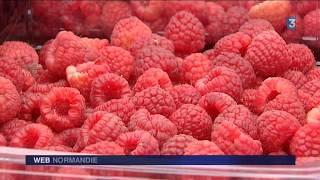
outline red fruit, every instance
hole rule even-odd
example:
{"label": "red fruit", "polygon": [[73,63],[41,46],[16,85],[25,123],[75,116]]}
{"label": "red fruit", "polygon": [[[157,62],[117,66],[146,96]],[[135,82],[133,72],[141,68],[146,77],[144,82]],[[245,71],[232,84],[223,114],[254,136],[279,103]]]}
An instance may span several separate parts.
{"label": "red fruit", "polygon": [[223,122],[219,124],[214,126],[213,129],[211,136],[213,142],[227,155],[261,155],[263,152],[262,147],[260,141],[252,139],[249,135],[245,134],[241,129],[232,123],[227,121],[223,121]]}
{"label": "red fruit", "polygon": [[[311,11],[307,14],[304,17],[303,22],[304,20],[304,26],[303,24],[304,30],[304,36],[313,37],[317,37],[319,36],[320,28],[320,22],[318,17],[320,16],[320,9],[316,9],[316,10]],[[318,39],[317,41],[311,42],[310,43],[311,45],[315,45],[316,47],[320,47],[320,43]]]}
{"label": "red fruit", "polygon": [[291,60],[289,54],[287,45],[285,41],[274,31],[265,31],[253,38],[252,43],[248,47],[246,52],[245,57],[252,65],[255,70],[256,74],[262,76],[266,77],[270,76],[279,75],[285,72],[289,68],[291,64]]}
{"label": "red fruit", "polygon": [[32,121],[36,119],[40,116],[40,105],[41,101],[45,94],[37,93],[28,92],[28,91],[21,94],[21,108],[20,110],[19,117],[25,120]]}
{"label": "red fruit", "polygon": [[292,58],[290,67],[288,69],[300,71],[304,73],[308,72],[310,70],[316,66],[316,61],[314,56],[312,52],[306,45],[300,44],[288,44],[288,50],[291,57]]}
{"label": "red fruit", "polygon": [[181,107],[184,104],[198,104],[199,100],[201,97],[200,93],[198,92],[196,88],[195,89],[192,85],[186,84],[180,84],[168,89],[169,92],[174,100],[175,103],[177,108]]}
{"label": "red fruit", "polygon": [[[200,21],[192,14],[186,11],[181,11],[172,16],[168,24],[165,29],[164,36],[173,42],[175,49],[176,52],[185,54],[194,53],[199,51],[203,49],[205,44],[205,29]],[[185,23],[188,22],[187,24]]]}
{"label": "red fruit", "polygon": [[299,14],[304,15],[307,13],[316,9],[319,2],[317,1],[299,1],[295,2],[296,4],[296,9]]}
{"label": "red fruit", "polygon": [[209,74],[196,82],[195,86],[202,95],[203,95],[210,92],[221,92],[229,95],[237,101],[239,101],[243,90],[242,85],[242,83],[240,77],[231,69],[221,66],[217,66],[209,72]]}
{"label": "red fruit", "polygon": [[101,50],[102,51],[109,46],[109,41],[107,39],[89,38],[83,37],[85,38],[81,38],[81,40],[84,44],[86,47],[88,52],[86,52],[86,61],[93,61],[97,59],[101,54]]}
{"label": "red fruit", "polygon": [[178,109],[170,116],[170,120],[176,125],[179,134],[183,134],[190,135],[200,140],[209,139],[211,131],[212,121],[210,117],[206,112],[204,109],[197,105],[189,104],[184,104]]}
{"label": "red fruit", "polygon": [[61,132],[60,133],[55,135],[51,143],[50,142],[51,146],[62,146],[60,145],[73,149],[75,145],[78,140],[80,133],[81,128],[71,128],[66,130],[65,130]]}
{"label": "red fruit", "polygon": [[217,49],[210,49],[203,52],[204,55],[207,55],[208,59],[212,61],[213,61],[216,56],[220,54],[215,50]]}
{"label": "red fruit", "polygon": [[226,35],[238,32],[239,28],[246,22],[248,21],[249,17],[248,12],[249,11],[244,8],[239,6],[233,6],[227,10],[226,14],[225,14],[223,23],[224,30],[223,30]]}
{"label": "red fruit", "polygon": [[119,136],[116,141],[124,150],[125,154],[130,155],[160,155],[159,145],[157,139],[154,138],[149,132],[145,131],[138,130],[136,131],[124,133]]}
{"label": "red fruit", "polygon": [[267,111],[263,113],[259,116],[257,120],[260,139],[262,143],[263,148],[265,152],[272,152],[284,150],[282,149],[285,148],[286,144],[300,127],[301,126],[298,120],[292,115],[284,111],[272,110],[271,111]]}
{"label": "red fruit", "polygon": [[307,80],[309,81],[317,79],[320,79],[320,69],[319,67],[315,67],[313,68],[306,73]]}
{"label": "red fruit", "polygon": [[307,112],[312,109],[312,108],[317,106],[320,105],[320,81],[317,79],[309,81],[305,84],[298,90],[298,95],[300,100],[304,105],[306,113]]}
{"label": "red fruit", "polygon": [[178,134],[180,135],[176,135],[167,140],[163,145],[161,151],[161,155],[184,155],[185,151],[184,150],[190,143],[195,142],[198,140],[196,139],[191,136],[183,134]]}
{"label": "red fruit", "polygon": [[125,155],[124,150],[124,149],[117,144],[118,143],[106,141],[102,141],[85,147],[81,152],[81,153],[92,154],[109,155]]}
{"label": "red fruit", "polygon": [[240,102],[248,108],[253,112],[259,114],[261,111],[261,109],[257,108],[258,106],[257,98],[258,94],[258,90],[254,89],[247,89],[243,91],[242,96],[240,100]]}
{"label": "red fruit", "polygon": [[251,42],[251,37],[246,34],[241,32],[237,32],[226,36],[222,38],[216,43],[214,47],[215,51],[215,54],[218,55],[223,52],[230,52],[239,54],[243,56],[245,54],[248,47]]}
{"label": "red fruit", "polygon": [[78,90],[73,88],[63,87],[55,87],[45,96],[42,99],[40,106],[41,119],[41,123],[45,124],[51,128],[55,131],[61,131],[70,128],[80,127],[84,120],[85,100]]}
{"label": "red fruit", "polygon": [[0,129],[0,133],[4,135],[8,142],[9,141],[10,141],[15,133],[21,129],[23,129],[26,125],[30,123],[24,120],[18,119],[14,119],[5,123],[1,124]]}
{"label": "red fruit", "polygon": [[290,150],[293,155],[300,157],[319,157],[320,153],[319,142],[320,144],[320,124],[316,123],[309,123],[311,124],[307,124],[299,129],[298,130],[293,137],[290,144]]}
{"label": "red fruit", "polygon": [[0,146],[6,146],[7,145],[7,141],[5,137],[1,134],[0,135]]}
{"label": "red fruit", "polygon": [[111,37],[111,43],[112,45],[121,47],[127,50],[131,48],[131,47],[138,38],[138,37],[143,36],[149,36],[153,33],[152,32],[148,26],[146,25],[140,20],[136,17],[132,16],[121,20],[116,23],[112,32]]}
{"label": "red fruit", "polygon": [[308,80],[306,76],[301,72],[299,71],[289,70],[285,72],[282,76],[284,78],[292,82],[296,87],[298,89],[304,85],[304,84],[308,82]]}
{"label": "red fruit", "polygon": [[167,73],[162,70],[163,69],[155,68],[151,68],[147,70],[137,79],[137,80],[134,86],[134,90],[135,92],[139,92],[150,87],[154,87],[155,86],[160,87],[164,89],[167,89],[172,87],[172,83]]}
{"label": "red fruit", "polygon": [[118,116],[117,116],[113,114],[102,111],[97,111],[90,115],[85,121],[82,127],[81,128],[78,140],[75,145],[74,148],[75,151],[80,151],[86,147],[86,146],[97,143],[103,141],[115,141],[118,137],[119,135],[128,131],[125,125]]}
{"label": "red fruit", "polygon": [[45,43],[40,50],[39,55],[39,62],[45,69],[46,67],[46,63],[45,63],[47,56],[48,51],[50,46],[54,39],[51,39],[45,42]]}
{"label": "red fruit", "polygon": [[131,131],[140,130],[147,131],[157,139],[159,143],[160,148],[164,142],[165,142],[171,137],[177,134],[177,129],[175,125],[169,120],[165,117],[161,115],[157,114],[156,115],[152,115],[145,109],[141,109],[137,111],[131,116],[130,121],[128,125],[128,129]]}
{"label": "red fruit", "polygon": [[212,142],[207,140],[202,140],[204,141],[196,141],[188,144],[188,145],[184,150],[184,155],[224,155],[224,153],[216,144]]}
{"label": "red fruit", "polygon": [[162,17],[157,19],[158,20],[152,21],[144,21],[144,22],[152,31],[153,32],[163,32],[169,20],[167,17],[163,16]]}
{"label": "red fruit", "polygon": [[159,87],[152,87],[145,89],[140,92],[136,93],[134,97],[132,97],[132,101],[135,105],[137,109],[144,108],[148,110],[151,114],[159,114],[163,115],[167,117],[169,116],[175,111],[176,107],[175,103],[169,92],[166,91]]}
{"label": "red fruit", "polygon": [[21,105],[21,101],[20,96],[15,87],[10,80],[0,76],[0,85],[1,83],[0,90],[0,123],[4,123],[9,121],[11,120],[17,115],[20,110]]}
{"label": "red fruit", "polygon": [[183,61],[180,67],[180,73],[181,79],[185,82],[187,82],[193,84],[198,80],[202,78],[206,75],[208,74],[208,72],[213,68],[212,63],[207,57],[207,56],[201,53],[195,53],[187,56]]}
{"label": "red fruit", "polygon": [[304,124],[319,123],[320,121],[320,110],[319,106],[316,107],[310,110],[307,114],[306,119],[306,123]]}
{"label": "red fruit", "polygon": [[225,15],[224,8],[214,2],[206,2],[206,10],[208,18],[208,24],[206,27],[207,36],[206,38],[206,42],[210,44],[213,44],[220,39],[224,35],[224,31],[220,29],[223,27],[223,22]]}
{"label": "red fruit", "polygon": [[44,150],[53,151],[68,152],[72,152],[73,151],[72,148],[62,145],[52,146],[48,145],[50,146],[47,146],[43,148],[40,149]]}
{"label": "red fruit", "polygon": [[118,75],[111,73],[106,73],[102,75],[101,75],[93,80],[91,90],[90,96],[91,104],[94,107],[98,106],[112,99],[117,99],[130,97],[131,96],[131,92],[130,87],[128,83],[125,79]]}
{"label": "red fruit", "polygon": [[81,1],[79,5],[81,13],[85,16],[88,16],[97,15],[97,16],[101,14],[101,9],[98,3],[94,1]]}
{"label": "red fruit", "polygon": [[36,124],[32,123],[33,124],[29,124],[18,130],[16,132],[12,137],[12,138],[9,143],[9,146],[16,147],[30,148],[34,148],[37,149],[42,148],[48,145],[54,136],[50,128],[44,125],[40,124]]}
{"label": "red fruit", "polygon": [[161,18],[162,15],[165,2],[163,1],[152,0],[146,1],[141,1],[131,0],[130,3],[131,6],[134,12],[140,19],[150,21],[154,21],[160,18]]}
{"label": "red fruit", "polygon": [[272,25],[269,21],[262,19],[250,19],[240,27],[239,31],[245,33],[251,37],[252,38],[256,36],[262,32],[265,31],[275,30],[274,29]]}

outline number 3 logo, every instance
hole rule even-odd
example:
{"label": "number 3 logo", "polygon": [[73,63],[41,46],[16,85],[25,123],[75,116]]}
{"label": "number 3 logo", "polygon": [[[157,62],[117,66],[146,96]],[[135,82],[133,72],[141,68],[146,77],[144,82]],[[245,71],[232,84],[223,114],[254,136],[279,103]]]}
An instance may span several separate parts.
{"label": "number 3 logo", "polygon": [[295,30],[296,28],[296,17],[288,17],[287,22],[287,29],[291,30]]}

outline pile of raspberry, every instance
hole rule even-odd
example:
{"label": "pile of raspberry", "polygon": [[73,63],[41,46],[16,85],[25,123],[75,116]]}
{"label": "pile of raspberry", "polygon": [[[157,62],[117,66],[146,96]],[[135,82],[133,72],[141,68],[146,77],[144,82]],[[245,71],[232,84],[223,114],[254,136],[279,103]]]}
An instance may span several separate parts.
{"label": "pile of raspberry", "polygon": [[[108,19],[116,21],[108,39],[83,37],[72,31],[61,31],[52,39],[46,42],[40,51],[36,52],[29,44],[18,41],[7,41],[0,45],[0,145],[5,146],[69,152],[110,155],[262,155],[291,154],[302,157],[320,157],[320,69],[316,67],[315,55],[307,45],[296,43],[287,43],[281,35],[281,19],[291,13],[291,4],[286,1],[270,1],[252,5],[225,7],[213,2],[205,2],[204,7],[212,9],[213,16],[220,18],[210,21],[199,11],[198,3],[194,6],[172,1],[173,8],[166,12],[169,18],[162,35],[156,34],[150,26],[141,19],[156,20],[159,14],[157,1],[150,1],[148,7],[136,1],[130,5],[135,8],[136,17],[131,15],[121,19]],[[215,41],[213,47],[207,40],[206,32],[211,23],[216,23],[222,21],[227,31],[219,36],[212,37]],[[81,10],[92,15],[92,5],[99,5],[94,1],[79,1]],[[305,18],[311,18],[317,14],[319,10],[310,9]],[[267,9],[281,9],[277,6],[284,8],[277,15]],[[72,9],[76,0],[67,7]]]}

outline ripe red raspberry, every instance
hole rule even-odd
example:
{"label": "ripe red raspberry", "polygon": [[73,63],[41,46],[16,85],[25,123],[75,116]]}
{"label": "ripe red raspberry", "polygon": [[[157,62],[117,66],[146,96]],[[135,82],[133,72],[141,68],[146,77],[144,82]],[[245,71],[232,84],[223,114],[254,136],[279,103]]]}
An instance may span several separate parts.
{"label": "ripe red raspberry", "polygon": [[121,20],[116,23],[112,32],[111,37],[111,43],[112,45],[121,47],[127,50],[130,49],[133,44],[137,39],[138,37],[143,36],[150,36],[152,33],[151,29],[140,20],[136,17],[132,16]]}
{"label": "ripe red raspberry", "polygon": [[89,38],[83,37],[85,38],[81,38],[82,43],[83,42],[87,49],[86,56],[86,61],[93,61],[97,59],[101,54],[101,51],[108,47],[109,45],[109,41],[107,39]]}
{"label": "ripe red raspberry", "polygon": [[204,109],[197,105],[189,104],[184,104],[178,109],[170,116],[170,120],[177,126],[178,132],[179,134],[183,134],[190,135],[200,140],[209,139],[211,131],[212,121],[210,117]]}
{"label": "ripe red raspberry", "polygon": [[5,137],[3,136],[5,135],[0,134],[0,146],[7,146],[7,141]]}
{"label": "ripe red raspberry", "polygon": [[135,92],[139,92],[150,87],[154,87],[155,86],[160,87],[164,89],[167,89],[172,87],[172,83],[167,73],[162,70],[163,69],[157,68],[151,68],[147,70],[137,79],[137,80],[134,86],[134,90]]}
{"label": "ripe red raspberry", "polygon": [[73,151],[72,148],[62,145],[58,145],[54,146],[48,145],[50,146],[44,146],[46,147],[40,149],[44,150],[53,151],[68,152],[72,152]]}
{"label": "ripe red raspberry", "polygon": [[286,145],[286,144],[300,127],[301,126],[298,120],[292,115],[284,111],[272,110],[271,111],[267,111],[263,113],[259,116],[257,120],[260,139],[262,143],[263,148],[265,152],[270,152],[281,151]]}
{"label": "ripe red raspberry", "polygon": [[16,132],[12,137],[12,138],[9,143],[9,146],[15,147],[34,148],[38,149],[47,146],[53,138],[53,134],[50,128],[46,126],[45,125],[32,123],[33,124],[29,124],[18,130]]}
{"label": "ripe red raspberry", "polygon": [[75,152],[76,151],[80,151],[87,146],[98,142],[105,141],[115,141],[118,137],[119,135],[128,131],[125,125],[118,116],[117,116],[113,114],[102,111],[97,111],[90,115],[85,121],[80,131],[79,137],[74,147]]}
{"label": "ripe red raspberry", "polygon": [[312,108],[317,106],[320,105],[320,81],[317,79],[309,81],[305,84],[298,90],[298,95],[300,100],[304,105],[306,113],[307,112],[312,109]]}
{"label": "ripe red raspberry", "polygon": [[216,42],[224,35],[224,31],[220,29],[223,27],[223,21],[225,16],[225,12],[223,8],[221,6],[214,2],[206,2],[206,7],[208,19],[208,24],[206,27],[206,31],[207,35],[206,39],[206,43],[210,44],[214,44]]}
{"label": "ripe red raspberry", "polygon": [[116,141],[124,150],[125,154],[130,155],[160,155],[159,145],[157,139],[154,138],[149,132],[140,130],[124,133],[119,136]]}
{"label": "ripe red raspberry", "polygon": [[202,140],[204,141],[196,141],[188,144],[188,145],[184,150],[184,155],[224,155],[224,152],[213,142],[206,140]]}
{"label": "ripe red raspberry", "polygon": [[201,53],[195,53],[188,55],[183,61],[180,67],[180,72],[181,80],[185,82],[193,84],[198,80],[202,78],[206,75],[208,74],[208,72],[213,68],[212,63],[207,57],[207,56]]}
{"label": "ripe red raspberry", "polygon": [[159,87],[152,87],[145,89],[140,92],[136,93],[132,99],[132,101],[135,105],[137,109],[144,108],[148,110],[151,114],[160,114],[165,116],[168,117],[175,111],[176,107],[175,103],[169,92],[166,91]]}
{"label": "ripe red raspberry", "polygon": [[169,77],[173,79],[176,79],[178,75],[178,64],[177,59],[173,53],[167,50],[157,46],[148,46],[138,51],[135,57],[136,63],[135,75],[137,77],[144,73],[144,72],[150,68],[159,68],[168,73]]}
{"label": "ripe red raspberry", "polygon": [[291,59],[289,55],[288,48],[286,42],[274,31],[265,31],[253,38],[253,39],[250,45],[249,45],[245,54],[245,58],[250,62],[255,70],[256,74],[262,76],[266,77],[270,76],[279,75],[285,72],[289,67],[291,63]]}
{"label": "ripe red raspberry", "polygon": [[71,129],[67,129],[55,135],[52,140],[50,144],[50,146],[62,146],[60,145],[73,149],[75,145],[78,140],[80,133],[81,128],[69,128]]}
{"label": "ripe red raspberry", "polygon": [[216,43],[214,47],[215,51],[215,54],[218,55],[223,52],[230,52],[239,54],[243,56],[246,52],[248,47],[251,42],[251,37],[246,34],[241,32],[237,32],[226,36],[222,38]]}
{"label": "ripe red raspberry", "polygon": [[224,66],[233,70],[238,74],[241,79],[242,83],[244,89],[252,87],[255,84],[256,80],[256,76],[254,70],[252,66],[246,59],[242,58],[239,54],[227,52],[222,52],[221,54],[216,57],[213,61],[213,65],[218,66]]}
{"label": "ripe red raspberry", "polygon": [[240,100],[240,102],[248,108],[254,113],[258,113],[257,114],[261,113],[262,110],[258,108],[261,108],[259,107],[257,102],[258,90],[254,89],[247,89],[243,91],[242,96]]}
{"label": "ripe red raspberry", "polygon": [[174,100],[175,103],[177,108],[181,107],[184,104],[198,104],[199,100],[201,97],[201,96],[197,89],[192,86],[193,85],[185,84],[180,84],[168,89],[169,92]]}
{"label": "ripe red raspberry", "polygon": [[18,119],[14,119],[5,123],[1,124],[0,129],[0,133],[4,135],[8,142],[9,141],[10,141],[15,133],[24,127],[28,124],[31,122],[29,122],[24,120]]}
{"label": "ripe red raspberry", "polygon": [[317,79],[320,79],[320,69],[319,67],[315,67],[313,68],[306,73],[307,80],[310,81]]}
{"label": "ripe red raspberry", "polygon": [[248,12],[249,11],[244,8],[239,6],[234,6],[230,8],[229,8],[226,13],[224,17],[223,23],[223,30],[226,35],[238,32],[239,28],[246,22],[248,21],[249,17]]}
{"label": "ripe red raspberry", "polygon": [[41,101],[45,94],[28,92],[28,91],[21,94],[21,107],[20,112],[18,116],[19,117],[22,119],[30,121],[34,121],[36,119],[40,116],[40,105]]}
{"label": "ripe red raspberry", "polygon": [[272,25],[269,21],[262,19],[250,19],[240,27],[239,31],[245,33],[251,37],[252,38],[256,36],[262,32],[265,31],[275,30],[274,29]]}
{"label": "ripe red raspberry", "polygon": [[50,45],[53,41],[55,39],[51,39],[47,41],[46,41],[42,47],[41,48],[39,52],[39,63],[45,68],[46,68],[46,64],[45,62],[47,57],[47,53],[49,49]]}
{"label": "ripe red raspberry", "polygon": [[298,89],[304,85],[304,84],[308,82],[308,80],[306,76],[301,72],[299,71],[289,70],[285,72],[282,76],[284,78],[292,82],[297,88]]}
{"label": "ripe red raspberry", "polygon": [[95,63],[99,64],[106,63],[110,68],[111,72],[115,73],[122,76],[126,79],[129,79],[134,69],[134,59],[131,55],[130,52],[123,49],[119,47],[113,46],[109,46],[105,48],[103,48],[100,52],[100,56]]}
{"label": "ripe red raspberry", "polygon": [[21,101],[20,96],[15,87],[10,80],[7,79],[0,76],[0,85],[1,83],[0,90],[0,123],[4,123],[14,119],[19,112],[21,107]]}
{"label": "ripe red raspberry", "polygon": [[188,53],[194,53],[199,51],[203,49],[205,45],[205,29],[200,21],[192,14],[186,11],[181,11],[172,16],[168,24],[165,29],[164,33],[165,37],[172,41],[175,47],[176,52],[185,54]]}
{"label": "ripe red raspberry", "polygon": [[93,154],[110,155],[125,155],[124,150],[123,148],[116,143],[114,142],[105,141],[101,141],[101,142],[96,143],[85,147],[81,152],[82,153]]}
{"label": "ripe red raspberry", "polygon": [[308,113],[307,111],[306,122],[305,124],[318,123],[320,122],[320,106],[319,106],[312,108]]}
{"label": "ripe red raspberry", "polygon": [[[320,28],[320,22],[318,17],[320,16],[320,9],[315,9],[317,10],[314,10],[305,15],[303,20],[304,22],[304,26],[303,24],[304,30],[304,36],[313,37],[317,37],[319,36]],[[320,47],[320,43],[318,39],[317,41],[311,42],[309,43],[311,44],[317,46],[315,47]]]}
{"label": "ripe red raspberry", "polygon": [[231,69],[221,66],[217,66],[209,72],[209,74],[196,82],[195,86],[202,95],[203,95],[210,92],[221,92],[229,95],[237,101],[239,101],[243,90],[242,85],[242,83],[240,77]]}
{"label": "ripe red raspberry", "polygon": [[163,9],[166,2],[162,1],[153,0],[145,1],[139,1],[131,0],[130,3],[131,6],[133,10],[137,16],[138,17],[143,20],[152,21],[154,21],[160,18],[161,18],[164,9]]}
{"label": "ripe red raspberry", "polygon": [[129,85],[127,81],[122,77],[118,75],[111,73],[106,73],[102,75],[101,75],[93,80],[91,90],[90,96],[91,104],[94,107],[98,106],[112,99],[117,99],[130,97],[131,95],[131,90]]}
{"label": "ripe red raspberry", "polygon": [[41,119],[41,123],[46,124],[55,131],[61,131],[70,128],[79,127],[83,124],[84,118],[85,100],[78,90],[73,88],[63,87],[55,87],[45,96],[42,99],[40,106]]}
{"label": "ripe red raspberry", "polygon": [[290,55],[292,59],[291,62],[292,62],[289,68],[289,69],[294,70],[300,71],[304,73],[308,72],[310,70],[316,66],[316,61],[314,56],[312,52],[306,45],[300,44],[288,44],[288,48],[289,54]]}
{"label": "ripe red raspberry", "polygon": [[128,125],[128,128],[130,131],[141,130],[147,131],[157,139],[159,143],[160,148],[164,142],[165,142],[171,137],[177,134],[177,129],[175,125],[169,120],[165,117],[161,115],[157,114],[156,115],[152,115],[145,109],[141,109],[137,111],[131,116],[130,121]]}
{"label": "ripe red raspberry", "polygon": [[224,121],[217,125],[214,125],[213,130],[211,136],[213,142],[227,155],[261,155],[263,152],[262,147],[260,141],[252,139],[249,135],[245,134],[242,130],[231,122],[225,121]]}
{"label": "ripe red raspberry", "polygon": [[182,134],[178,134],[180,135],[176,135],[167,140],[163,145],[161,151],[161,155],[184,155],[185,151],[184,150],[190,143],[195,142],[198,140],[192,137],[193,136]]}
{"label": "ripe red raspberry", "polygon": [[111,113],[116,115],[121,118],[122,122],[123,122],[126,124],[128,123],[132,114],[136,111],[135,106],[131,100],[127,98],[124,98],[120,99],[113,99],[96,107],[94,110],[95,111],[103,111]]}
{"label": "ripe red raspberry", "polygon": [[219,53],[215,50],[217,49],[210,49],[203,52],[204,55],[207,55],[208,59],[212,61],[214,60],[214,57],[215,59],[218,54],[219,56]]}

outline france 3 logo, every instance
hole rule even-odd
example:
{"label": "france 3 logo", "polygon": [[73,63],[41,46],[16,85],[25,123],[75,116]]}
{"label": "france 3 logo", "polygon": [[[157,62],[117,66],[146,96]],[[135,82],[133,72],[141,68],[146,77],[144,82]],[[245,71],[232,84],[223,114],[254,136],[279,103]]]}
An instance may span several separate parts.
{"label": "france 3 logo", "polygon": [[295,30],[296,28],[296,17],[295,16],[291,16],[287,18],[287,20],[286,25],[288,30]]}

